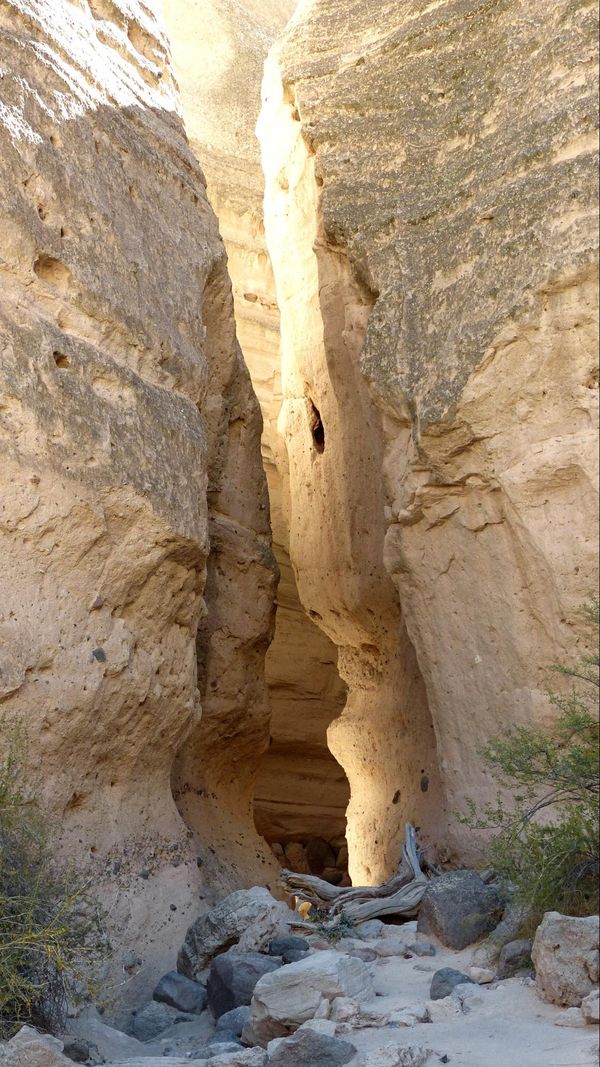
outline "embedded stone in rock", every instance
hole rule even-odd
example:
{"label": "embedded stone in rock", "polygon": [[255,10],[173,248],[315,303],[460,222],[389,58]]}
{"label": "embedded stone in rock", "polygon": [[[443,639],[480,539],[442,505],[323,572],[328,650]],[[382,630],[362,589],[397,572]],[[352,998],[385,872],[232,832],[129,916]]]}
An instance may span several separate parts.
{"label": "embedded stone in rock", "polygon": [[207,996],[206,989],[200,984],[175,971],[171,971],[161,978],[153,993],[153,1000],[161,1002],[186,1013],[201,1014],[207,1003]]}
{"label": "embedded stone in rock", "polygon": [[547,912],[536,932],[531,953],[536,972],[536,989],[541,999],[565,1006],[580,1006],[584,997],[593,991],[598,982],[599,929],[597,916],[579,917],[569,917],[556,912]]}
{"label": "embedded stone in rock", "polygon": [[432,979],[430,990],[430,1000],[437,1000],[443,999],[450,995],[457,986],[463,984],[475,984],[469,976],[453,968],[443,968],[435,972]]}
{"label": "embedded stone in rock", "polygon": [[291,1037],[272,1040],[268,1045],[269,1067],[330,1067],[342,1067],[353,1059],[356,1053],[356,1047],[349,1042],[302,1026]]}
{"label": "embedded stone in rock", "polygon": [[497,978],[504,979],[511,977],[520,971],[531,967],[532,940],[528,939],[519,939],[507,943],[502,949],[499,955],[497,967]]}
{"label": "embedded stone in rock", "polygon": [[259,953],[251,952],[242,954],[235,949],[218,956],[212,962],[207,984],[208,1005],[216,1018],[238,1007],[250,1004],[255,987],[261,977],[282,967],[281,962],[277,959]]}
{"label": "embedded stone in rock", "polygon": [[286,935],[290,922],[296,918],[293,912],[284,904],[275,900],[267,890],[259,886],[230,894],[209,911],[201,916],[189,927],[177,961],[177,971],[193,979],[218,955],[237,945],[241,951],[257,950],[266,946],[275,935]]}
{"label": "embedded stone in rock", "polygon": [[420,906],[417,928],[418,932],[433,935],[448,947],[459,950],[478,940],[493,930],[502,918],[503,908],[502,902],[494,886],[486,885],[475,871],[460,870],[446,873],[432,880],[427,887]]}
{"label": "embedded stone in rock", "polygon": [[321,1013],[321,1002],[333,1001],[339,996],[352,998],[359,1002],[374,998],[374,990],[368,969],[362,961],[334,951],[322,951],[295,964],[291,964],[261,978],[256,987],[252,998],[250,1023],[243,1030],[242,1038],[249,1043],[264,1045],[273,1038],[288,1035],[298,1029],[301,1024]]}

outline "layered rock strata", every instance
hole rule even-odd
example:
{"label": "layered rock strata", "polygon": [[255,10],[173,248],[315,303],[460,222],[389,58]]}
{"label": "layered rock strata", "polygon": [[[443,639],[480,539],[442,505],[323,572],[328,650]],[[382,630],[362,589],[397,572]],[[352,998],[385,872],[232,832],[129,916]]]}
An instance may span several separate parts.
{"label": "layered rock strata", "polygon": [[[0,428],[3,462],[0,537],[0,698],[4,721],[25,720],[33,783],[61,829],[64,850],[93,877],[115,940],[114,970],[129,997],[150,989],[203,898],[264,878],[275,865],[251,824],[252,771],[269,737],[261,666],[270,633],[275,570],[270,551],[267,494],[260,463],[260,415],[236,339],[225,253],[201,171],[186,142],[157,2],[8,0],[0,6],[0,256]],[[183,752],[173,773],[185,824],[172,798],[171,777],[177,751]],[[196,639],[199,621],[200,678],[198,683]]]}
{"label": "layered rock strata", "polygon": [[267,656],[266,671],[272,716],[270,746],[259,768],[254,808],[258,830],[271,842],[304,842],[317,835],[338,842],[343,838],[348,791],[346,776],[327,748],[326,727],[343,709],[346,690],[336,670],[336,647],[308,617],[300,603],[288,549],[288,530],[281,494],[286,493],[285,451],[276,427],[281,401],[279,354],[279,315],[270,260],[265,246],[262,203],[264,184],[254,127],[260,107],[260,87],[266,53],[293,10],[293,0],[247,0],[234,6],[224,0],[163,0],[188,135],[207,177],[209,194],[225,243],[233,289],[238,336],[263,413],[262,449],[270,496],[274,547],[280,572],[275,635]]}
{"label": "layered rock strata", "polygon": [[469,794],[480,804],[494,793],[478,752],[485,741],[510,723],[549,721],[545,666],[574,656],[583,632],[577,608],[596,585],[597,362],[596,196],[595,19],[593,5],[554,0],[542,10],[533,0],[413,2],[372,7],[356,0],[304,0],[267,64],[260,132],[266,177],[265,222],[281,313],[283,429],[288,460],[290,545],[302,603],[338,647],[339,669],[350,688],[345,713],[329,728],[330,746],[349,776],[352,798],[348,814],[351,870],[356,880],[376,880],[394,868],[403,818],[418,822],[438,846],[467,854],[474,838],[445,819]]}

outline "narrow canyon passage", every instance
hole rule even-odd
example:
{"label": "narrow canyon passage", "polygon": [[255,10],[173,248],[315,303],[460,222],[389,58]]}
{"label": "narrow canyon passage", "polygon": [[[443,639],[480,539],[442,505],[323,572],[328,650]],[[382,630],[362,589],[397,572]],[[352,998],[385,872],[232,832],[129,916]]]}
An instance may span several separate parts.
{"label": "narrow canyon passage", "polygon": [[[310,870],[304,846],[311,841],[312,870],[321,875],[325,866],[333,867],[331,874],[337,882],[347,870],[345,834],[349,787],[344,771],[328,747],[327,729],[344,707],[347,689],[337,670],[337,647],[309,617],[301,604],[289,551],[289,522],[286,503],[285,446],[276,425],[282,400],[281,385],[279,316],[273,274],[265,243],[263,213],[264,180],[255,129],[260,107],[260,88],[266,52],[292,12],[294,2],[246,5],[247,23],[234,17],[228,4],[188,4],[167,0],[164,7],[188,135],[206,176],[210,201],[217,215],[226,250],[233,290],[237,335],[263,415],[262,455],[269,491],[273,548],[279,571],[274,635],[264,664],[271,716],[269,746],[260,760],[254,793],[254,819],[259,833],[271,844],[279,860],[293,869]],[[206,762],[206,716],[197,748]],[[248,750],[249,774],[256,771],[253,754]]]}
{"label": "narrow canyon passage", "polygon": [[576,662],[586,639],[580,608],[597,584],[597,312],[592,16],[589,2],[414,0],[370,6],[360,0],[198,0],[5,0],[0,6],[0,177],[9,194],[0,199],[0,433],[4,481],[0,526],[0,701],[3,719],[28,726],[27,783],[58,826],[56,852],[81,868],[109,917],[116,950],[109,969],[120,998],[141,1004],[199,912],[240,887],[281,892],[280,865],[321,874],[331,882],[375,885],[397,870],[407,819],[429,856],[453,866],[481,861],[481,842],[459,816],[494,801],[497,787],[481,756],[487,742],[509,727],[550,723],[547,665]]}

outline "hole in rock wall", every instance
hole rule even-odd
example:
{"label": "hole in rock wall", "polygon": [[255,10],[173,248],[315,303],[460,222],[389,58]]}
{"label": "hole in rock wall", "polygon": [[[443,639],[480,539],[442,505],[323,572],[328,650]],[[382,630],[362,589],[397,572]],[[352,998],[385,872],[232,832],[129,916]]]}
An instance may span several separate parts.
{"label": "hole in rock wall", "polygon": [[309,400],[309,424],[314,446],[319,455],[323,453],[325,448],[325,432],[320,412],[312,400]]}

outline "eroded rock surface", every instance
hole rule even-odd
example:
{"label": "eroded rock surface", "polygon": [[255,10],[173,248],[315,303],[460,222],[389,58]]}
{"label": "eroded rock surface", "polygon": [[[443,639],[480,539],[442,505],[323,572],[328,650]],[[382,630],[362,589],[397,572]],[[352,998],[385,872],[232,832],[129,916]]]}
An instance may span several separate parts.
{"label": "eroded rock surface", "polygon": [[582,633],[577,608],[596,584],[597,362],[596,196],[595,19],[592,6],[556,0],[542,9],[532,0],[510,0],[500,5],[463,0],[386,5],[376,12],[361,0],[314,0],[302,4],[267,63],[260,133],[266,177],[265,222],[281,314],[283,407],[280,422],[288,455],[290,544],[302,602],[338,647],[339,670],[350,687],[345,712],[329,729],[330,746],[347,773],[352,791],[349,819],[350,868],[355,881],[375,882],[390,874],[398,859],[401,822],[409,817],[444,850],[476,851],[471,834],[444,819],[470,795],[480,804],[491,796],[479,753],[486,740],[511,722],[545,722],[549,713],[544,669],[573,656]]}
{"label": "eroded rock surface", "polygon": [[[148,995],[197,908],[199,896],[257,880],[275,866],[250,822],[255,764],[269,736],[261,665],[270,632],[275,568],[271,559],[266,488],[259,460],[260,414],[235,336],[227,262],[203,176],[187,143],[156,2],[9,0],[0,10],[0,436],[2,441],[0,700],[3,714],[25,719],[34,779],[63,832],[64,850],[86,867],[109,907],[111,928],[116,934],[114,965],[130,996]],[[216,819],[195,818],[196,804],[182,804],[191,829],[185,828],[171,793],[171,765],[183,744],[176,785],[184,793],[193,792],[201,815],[217,808],[228,832],[222,833]],[[204,714],[202,726],[195,632],[203,615],[199,646]],[[218,752],[214,735],[227,736],[227,755]]]}
{"label": "eroded rock surface", "polygon": [[339,842],[344,836],[348,788],[346,777],[327,749],[326,729],[343,708],[346,690],[336,671],[336,647],[307,616],[300,603],[289,553],[287,523],[282,496],[287,492],[285,449],[276,428],[282,396],[279,351],[279,314],[271,265],[265,244],[262,203],[264,183],[254,128],[260,107],[260,89],[264,58],[294,9],[294,0],[244,0],[234,5],[225,0],[163,0],[188,135],[207,177],[209,193],[227,249],[239,339],[261,407],[264,423],[262,449],[270,496],[274,547],[280,571],[275,634],[267,656],[266,671],[272,713],[270,746],[259,767],[254,808],[258,830],[271,842],[288,843],[320,835]]}

